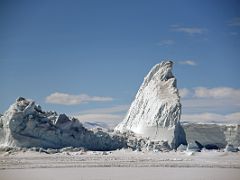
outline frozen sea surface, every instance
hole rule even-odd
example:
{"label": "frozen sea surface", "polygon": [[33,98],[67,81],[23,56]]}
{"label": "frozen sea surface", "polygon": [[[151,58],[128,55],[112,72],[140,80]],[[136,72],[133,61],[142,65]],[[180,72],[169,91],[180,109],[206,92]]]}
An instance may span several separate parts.
{"label": "frozen sea surface", "polygon": [[235,180],[240,180],[240,152],[232,153],[233,152],[213,151],[207,151],[191,153],[192,152],[136,152],[128,150],[119,150],[115,151],[102,152],[90,151],[65,152],[52,154],[42,153],[31,151],[24,152],[20,151],[16,152],[0,152],[0,180],[26,180],[31,179],[38,180],[76,180],[115,180],[129,179],[146,180],[165,179],[169,180],[173,179],[182,180],[192,179],[201,180],[220,180],[222,179]]}
{"label": "frozen sea surface", "polygon": [[218,168],[193,168],[155,167],[95,167],[93,168],[56,168],[26,169],[22,169],[2,170],[0,176],[0,180],[16,180],[14,179],[23,180],[55,180],[53,179],[62,180],[136,180],[157,180],[162,179],[173,180],[177,179],[178,180],[239,180],[240,176],[240,169]]}

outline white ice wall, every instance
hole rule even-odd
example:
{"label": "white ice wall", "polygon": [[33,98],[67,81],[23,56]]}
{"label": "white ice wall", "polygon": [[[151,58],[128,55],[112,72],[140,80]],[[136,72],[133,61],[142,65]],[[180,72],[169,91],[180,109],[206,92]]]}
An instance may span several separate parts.
{"label": "white ice wall", "polygon": [[227,144],[231,144],[237,147],[240,146],[240,125],[236,125],[218,124],[213,124],[193,123],[183,123],[182,126],[184,130],[186,135],[186,139],[188,143],[193,143],[197,141],[203,145],[205,146],[211,144],[216,145],[221,148],[224,148]]}

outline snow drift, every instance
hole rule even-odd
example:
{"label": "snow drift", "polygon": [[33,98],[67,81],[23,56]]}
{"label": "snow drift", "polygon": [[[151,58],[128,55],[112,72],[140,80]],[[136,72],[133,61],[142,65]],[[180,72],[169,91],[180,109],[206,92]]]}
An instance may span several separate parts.
{"label": "snow drift", "polygon": [[169,145],[173,148],[177,148],[178,145],[182,144],[186,144],[185,134],[182,128],[180,123],[181,109],[180,97],[176,85],[176,78],[173,76],[172,71],[173,62],[169,61],[162,62],[154,66],[145,78],[133,101],[127,114],[123,121],[115,128],[115,131],[125,132],[127,131],[131,131],[139,135],[144,137],[148,137],[153,140],[160,141],[167,141]]}
{"label": "snow drift", "polygon": [[83,147],[87,149],[94,150],[112,150],[125,147],[125,142],[123,137],[101,131],[91,131],[83,127],[83,126],[77,119],[68,117],[64,114],[59,115],[55,112],[50,111],[48,112],[43,111],[39,105],[36,105],[34,101],[28,100],[24,98],[20,97],[16,101],[0,118],[0,143],[2,146],[19,147],[33,147],[56,148],[60,148],[68,146],[77,147]]}

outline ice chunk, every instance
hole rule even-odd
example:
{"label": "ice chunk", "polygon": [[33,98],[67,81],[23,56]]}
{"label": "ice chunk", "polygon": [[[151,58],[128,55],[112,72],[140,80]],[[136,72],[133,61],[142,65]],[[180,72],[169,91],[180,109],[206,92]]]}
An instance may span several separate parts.
{"label": "ice chunk", "polygon": [[199,147],[196,143],[188,143],[187,147],[187,151],[200,152],[201,149]]}
{"label": "ice chunk", "polygon": [[187,150],[187,146],[182,144],[176,149],[179,151],[186,151]]}
{"label": "ice chunk", "polygon": [[238,150],[239,149],[235,147],[231,144],[227,144],[227,145],[224,150],[224,151],[229,152],[237,152]]}

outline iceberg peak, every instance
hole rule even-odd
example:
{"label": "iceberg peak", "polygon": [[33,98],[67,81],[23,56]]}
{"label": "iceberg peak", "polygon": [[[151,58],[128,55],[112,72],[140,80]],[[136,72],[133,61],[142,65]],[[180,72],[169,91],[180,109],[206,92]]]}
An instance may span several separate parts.
{"label": "iceberg peak", "polygon": [[149,137],[152,139],[166,141],[174,148],[181,144],[186,144],[185,134],[180,124],[181,108],[180,98],[177,87],[176,80],[172,72],[173,62],[171,61],[163,61],[153,67],[144,79],[143,83],[138,91],[134,100],[131,105],[129,110],[123,121],[114,129],[117,131],[123,132],[126,131],[131,131],[142,136]]}

